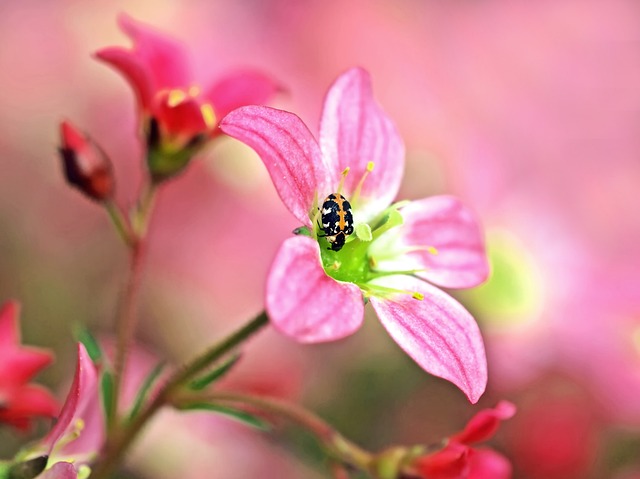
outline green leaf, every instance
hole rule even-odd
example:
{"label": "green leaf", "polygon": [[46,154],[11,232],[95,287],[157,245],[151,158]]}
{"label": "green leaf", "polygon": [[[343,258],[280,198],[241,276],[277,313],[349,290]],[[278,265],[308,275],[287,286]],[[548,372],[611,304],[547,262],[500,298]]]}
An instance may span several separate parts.
{"label": "green leaf", "polygon": [[83,325],[79,325],[75,328],[74,335],[78,341],[82,343],[85,347],[90,357],[94,364],[98,364],[102,362],[104,355],[100,346],[98,342],[88,329]]}
{"label": "green leaf", "polygon": [[179,406],[179,409],[184,411],[199,410],[209,411],[221,414],[258,429],[265,431],[269,430],[270,428],[269,424],[265,421],[245,411],[239,410],[225,406],[209,403],[202,402],[198,403],[193,403]]}
{"label": "green leaf", "polygon": [[147,398],[151,388],[166,366],[166,362],[159,362],[147,376],[137,394],[132,408],[129,414],[129,420],[135,418],[139,413]]}
{"label": "green leaf", "polygon": [[217,380],[223,377],[237,362],[240,358],[240,354],[235,354],[211,371],[203,376],[195,379],[189,384],[189,388],[197,391],[202,390]]}
{"label": "green leaf", "polygon": [[113,374],[108,371],[103,371],[101,378],[101,390],[103,402],[104,407],[106,416],[107,423],[110,424],[113,419],[115,397],[114,396],[114,379]]}

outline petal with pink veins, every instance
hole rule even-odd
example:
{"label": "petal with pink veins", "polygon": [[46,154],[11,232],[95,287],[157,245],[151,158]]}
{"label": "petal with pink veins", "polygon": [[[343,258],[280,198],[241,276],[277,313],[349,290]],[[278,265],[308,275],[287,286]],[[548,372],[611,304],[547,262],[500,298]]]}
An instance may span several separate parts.
{"label": "petal with pink veins", "polygon": [[425,269],[416,274],[440,286],[451,288],[465,288],[477,286],[488,278],[489,268],[482,232],[474,213],[457,198],[450,196],[436,196],[414,201],[400,210],[405,223],[397,231],[400,236],[400,243],[411,248],[436,248],[430,251],[426,249],[410,252],[408,256],[415,269]]}
{"label": "petal with pink veins", "polygon": [[317,191],[322,192],[327,190],[326,184],[330,174],[321,163],[320,152],[317,142],[302,120],[293,113],[262,106],[245,106],[231,112],[220,122],[220,128],[227,134],[247,144],[257,152],[265,165],[280,197],[292,214],[305,226],[311,226],[309,215]]}
{"label": "petal with pink veins", "polygon": [[371,81],[369,74],[361,68],[353,68],[344,73],[334,82],[325,99],[320,131],[320,145],[328,170],[339,173],[349,166],[350,171],[345,181],[345,190],[349,196],[353,193],[366,170],[368,162],[373,162],[375,166],[362,185],[361,194],[363,201],[353,206],[360,206],[361,218],[367,220],[369,216],[385,209],[395,198],[399,189],[404,169],[404,144],[394,124],[376,102],[373,96]]}
{"label": "petal with pink veins", "polygon": [[262,105],[269,101],[278,91],[282,89],[278,83],[267,75],[259,71],[246,69],[248,70],[240,70],[227,75],[213,85],[203,96],[208,102],[214,105],[217,118],[221,119],[234,109],[248,105]]}
{"label": "petal with pink veins", "polygon": [[266,308],[269,318],[277,329],[301,342],[311,343],[337,340],[350,335],[358,329],[363,321],[364,307],[361,291],[355,284],[336,281],[323,271],[318,243],[309,237],[297,236],[285,240],[275,258],[267,279]]}
{"label": "petal with pink veins", "polygon": [[[391,276],[386,278],[376,280],[371,283],[408,292],[408,294],[397,293],[384,298],[371,297],[371,302],[385,328],[402,349],[429,373],[448,380],[460,388],[474,404],[484,392],[487,381],[487,365],[483,341],[477,324],[468,311],[454,299],[445,293],[425,282],[409,276]],[[414,299],[410,292],[417,292],[424,296],[423,300]]]}

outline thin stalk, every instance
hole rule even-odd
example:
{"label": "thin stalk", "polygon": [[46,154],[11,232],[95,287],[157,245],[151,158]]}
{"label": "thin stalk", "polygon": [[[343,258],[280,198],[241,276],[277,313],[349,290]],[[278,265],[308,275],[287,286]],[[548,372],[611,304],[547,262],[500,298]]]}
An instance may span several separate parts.
{"label": "thin stalk", "polygon": [[171,403],[171,399],[176,390],[197,374],[224,356],[233,349],[244,342],[268,324],[268,317],[264,311],[250,322],[197,357],[181,369],[175,372],[172,377],[168,380],[151,403],[127,425],[120,430],[112,431],[101,458],[91,473],[91,479],[106,479],[116,467],[125,452],[146,424],[160,408],[167,404]]}
{"label": "thin stalk", "polygon": [[[304,408],[296,404],[274,398],[253,396],[238,393],[216,392],[211,392],[204,394],[185,394],[176,397],[175,402],[186,403],[206,400],[215,403],[233,403],[253,407],[263,412],[270,413],[284,418],[313,434],[327,450],[333,460],[345,465],[352,466],[363,471],[369,471],[373,461],[373,455],[347,439],[321,418]],[[334,471],[340,471],[336,467]]]}
{"label": "thin stalk", "polygon": [[134,240],[131,227],[125,216],[113,200],[106,200],[103,204],[117,232],[127,246],[131,246]]}

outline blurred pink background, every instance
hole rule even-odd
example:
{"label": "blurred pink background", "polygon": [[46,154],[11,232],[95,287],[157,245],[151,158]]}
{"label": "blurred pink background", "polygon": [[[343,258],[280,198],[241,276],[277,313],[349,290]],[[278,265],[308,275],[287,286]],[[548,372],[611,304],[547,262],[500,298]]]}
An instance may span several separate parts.
{"label": "blurred pink background", "polygon": [[[489,356],[489,390],[478,406],[471,406],[454,386],[426,375],[397,348],[374,320],[353,337],[331,345],[302,347],[270,330],[251,343],[235,380],[238,387],[295,398],[335,424],[347,436],[374,450],[394,443],[429,443],[458,430],[475,411],[505,397],[517,403],[519,411],[493,445],[513,460],[515,478],[625,478],[640,474],[640,43],[640,4],[632,0],[452,1],[225,0],[155,1],[3,0],[0,9],[0,302],[13,297],[23,303],[22,325],[26,342],[55,349],[58,359],[42,382],[56,387],[68,380],[74,367],[72,325],[84,322],[99,333],[108,334],[126,269],[126,253],[101,210],[65,185],[56,151],[59,121],[69,118],[105,147],[116,165],[118,203],[131,204],[142,177],[141,147],[136,139],[135,98],[121,77],[89,56],[101,46],[130,44],[116,26],[116,15],[123,11],[184,41],[199,79],[210,80],[237,66],[256,66],[279,79],[288,89],[274,105],[297,113],[314,130],[325,90],[338,74],[356,64],[370,70],[377,99],[398,125],[407,145],[407,169],[402,197],[414,198],[447,192],[460,196],[479,213],[485,226],[494,272],[489,284],[458,295],[481,323]],[[256,154],[236,142],[225,138],[213,145],[180,178],[163,187],[152,222],[141,309],[140,341],[157,355],[182,361],[261,310],[264,278],[278,245],[297,224],[281,204]],[[226,477],[328,477],[317,450],[293,430],[270,437],[222,419],[201,420],[196,434],[186,417],[161,417],[130,458],[132,477]],[[0,452],[4,458],[24,439],[0,429]]]}

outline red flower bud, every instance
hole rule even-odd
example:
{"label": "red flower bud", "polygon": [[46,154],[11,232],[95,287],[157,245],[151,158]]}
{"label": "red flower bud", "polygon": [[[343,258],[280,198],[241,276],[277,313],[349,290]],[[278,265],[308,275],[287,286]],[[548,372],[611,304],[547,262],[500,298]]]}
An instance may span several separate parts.
{"label": "red flower bud", "polygon": [[65,176],[69,184],[73,185],[89,197],[97,201],[104,201],[110,199],[113,195],[115,184],[112,165],[106,154],[98,144],[78,130],[68,122],[64,121],[61,125],[61,141],[62,145],[59,149],[63,163]]}

